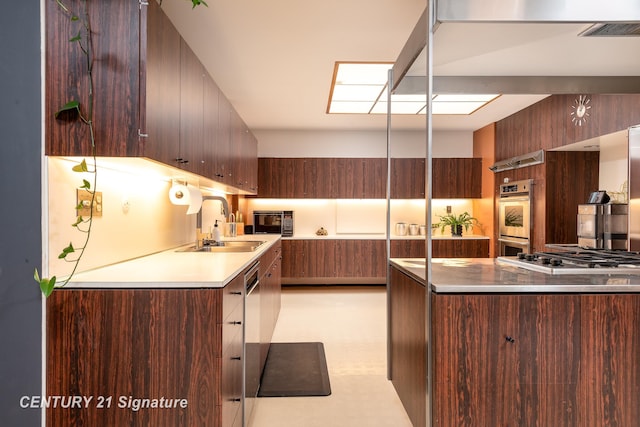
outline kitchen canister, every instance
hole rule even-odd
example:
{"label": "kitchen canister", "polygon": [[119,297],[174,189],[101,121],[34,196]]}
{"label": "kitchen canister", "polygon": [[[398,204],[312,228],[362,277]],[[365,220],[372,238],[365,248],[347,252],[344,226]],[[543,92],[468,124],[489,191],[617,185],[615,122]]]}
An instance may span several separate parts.
{"label": "kitchen canister", "polygon": [[426,231],[427,229],[426,225],[420,225],[419,228],[419,233],[421,236],[425,236],[426,235]]}
{"label": "kitchen canister", "polygon": [[409,227],[409,235],[414,236],[418,235],[419,233],[419,228],[418,224],[410,224]]}
{"label": "kitchen canister", "polygon": [[403,222],[398,222],[400,223],[396,223],[395,228],[396,235],[403,236],[405,236],[407,233],[407,224]]}

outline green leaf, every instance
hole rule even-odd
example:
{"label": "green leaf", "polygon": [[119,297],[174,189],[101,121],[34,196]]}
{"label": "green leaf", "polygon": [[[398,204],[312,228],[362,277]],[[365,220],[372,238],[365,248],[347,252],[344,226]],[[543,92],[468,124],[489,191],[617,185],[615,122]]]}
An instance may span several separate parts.
{"label": "green leaf", "polygon": [[201,4],[207,7],[208,7],[208,4],[203,0],[192,0],[192,9]]}
{"label": "green leaf", "polygon": [[85,179],[83,179],[83,185],[79,188],[89,190],[91,187],[91,183]]}
{"label": "green leaf", "polygon": [[45,297],[49,297],[55,288],[56,278],[57,277],[53,276],[49,279],[42,279],[40,282],[40,287],[41,291]]}
{"label": "green leaf", "polygon": [[[71,227],[76,227],[83,222],[83,218],[82,216],[78,216],[75,223],[71,224],[73,226]],[[82,204],[81,206],[80,204],[81,208],[83,208]]]}
{"label": "green leaf", "polygon": [[71,21],[78,21],[80,19],[77,15],[73,15],[71,18]]}
{"label": "green leaf", "polygon": [[76,42],[82,39],[81,33],[82,32],[78,31],[78,34],[70,39],[68,40],[71,42]]}
{"label": "green leaf", "polygon": [[72,169],[75,172],[88,172],[88,167],[86,161],[86,159],[84,159],[78,164],[73,166]]}
{"label": "green leaf", "polygon": [[76,110],[79,114],[79,105],[80,105],[78,101],[73,100],[68,102],[53,115],[56,119],[60,113],[67,111]]}
{"label": "green leaf", "polygon": [[63,259],[67,257],[67,255],[68,255],[75,252],[75,250],[71,242],[70,243],[67,247],[63,249],[61,253],[59,254],[58,259]]}
{"label": "green leaf", "polygon": [[45,297],[48,297],[52,292],[55,286],[56,281],[56,277],[54,275],[49,279],[46,278],[40,279],[37,269],[34,269],[34,277],[35,281],[39,284],[41,291]]}

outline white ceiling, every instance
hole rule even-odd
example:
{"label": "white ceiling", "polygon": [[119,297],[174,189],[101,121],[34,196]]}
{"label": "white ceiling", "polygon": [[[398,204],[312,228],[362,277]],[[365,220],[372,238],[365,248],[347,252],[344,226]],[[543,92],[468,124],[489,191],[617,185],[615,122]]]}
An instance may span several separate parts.
{"label": "white ceiling", "polygon": [[[326,109],[335,61],[395,61],[425,7],[425,0],[324,0],[320,2],[307,2],[296,0],[207,0],[209,6],[191,9],[191,2],[179,0],[164,0],[162,7],[250,128],[257,130],[350,129],[374,130],[386,128],[386,117],[377,115],[326,115]],[[563,24],[496,24],[446,23],[439,27],[434,38],[434,75],[528,75],[532,76],[593,75],[640,75],[640,38],[577,38],[577,34],[589,25]],[[505,117],[541,99],[543,95],[504,95],[471,116],[434,116],[433,130],[474,130]],[[424,129],[426,118],[422,116],[393,116],[394,129]]]}

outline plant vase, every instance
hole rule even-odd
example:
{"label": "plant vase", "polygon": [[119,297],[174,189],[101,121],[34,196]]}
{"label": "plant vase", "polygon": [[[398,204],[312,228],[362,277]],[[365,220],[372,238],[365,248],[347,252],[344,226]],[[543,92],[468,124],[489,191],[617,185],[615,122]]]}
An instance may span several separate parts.
{"label": "plant vase", "polygon": [[461,237],[462,235],[463,229],[463,225],[459,224],[455,225],[451,225],[451,233],[453,237]]}

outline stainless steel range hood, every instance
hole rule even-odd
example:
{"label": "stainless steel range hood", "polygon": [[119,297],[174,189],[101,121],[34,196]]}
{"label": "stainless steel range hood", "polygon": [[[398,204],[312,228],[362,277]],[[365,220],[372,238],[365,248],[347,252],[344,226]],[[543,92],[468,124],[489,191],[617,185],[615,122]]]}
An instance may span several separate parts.
{"label": "stainless steel range hood", "polygon": [[[448,24],[494,24],[498,25],[525,24],[530,28],[539,27],[542,34],[549,24],[581,25],[582,29],[575,32],[576,39],[604,39],[596,32],[590,37],[583,37],[589,32],[601,27],[600,34],[608,32],[624,38],[638,39],[640,24],[640,2],[625,0],[612,0],[605,2],[598,0],[588,0],[567,4],[559,5],[557,0],[523,0],[516,2],[512,0],[435,0],[433,24],[429,25],[426,13],[421,16],[393,67],[394,83],[392,92],[396,94],[426,94],[426,33],[431,27],[437,43],[437,33]],[[436,65],[432,78],[432,93],[462,93],[543,94],[579,94],[583,93],[630,94],[640,93],[640,80],[634,71],[624,76],[614,66],[612,71],[598,75],[590,74],[590,69],[584,69],[584,74],[539,74],[535,71],[531,73],[480,74],[454,75],[439,73]],[[532,58],[542,59],[534,54]],[[592,24],[588,29],[583,27]]]}
{"label": "stainless steel range hood", "polygon": [[507,170],[511,170],[524,167],[531,166],[544,163],[544,153],[543,149],[538,151],[534,152],[523,155],[517,156],[494,163],[494,164],[488,168],[494,172],[499,172]]}

